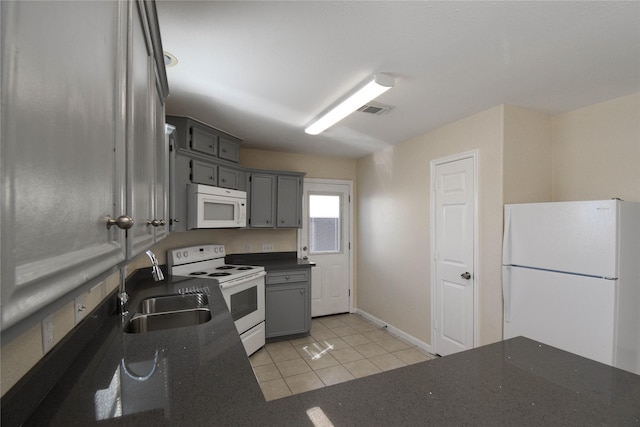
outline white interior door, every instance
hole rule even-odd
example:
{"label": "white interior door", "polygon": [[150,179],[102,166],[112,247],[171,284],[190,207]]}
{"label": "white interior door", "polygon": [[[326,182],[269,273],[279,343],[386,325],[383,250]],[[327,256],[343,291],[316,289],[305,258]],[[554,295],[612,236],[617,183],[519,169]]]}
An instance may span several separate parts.
{"label": "white interior door", "polygon": [[474,262],[475,187],[475,157],[467,157],[435,164],[435,173],[431,175],[434,180],[434,201],[432,216],[434,220],[434,268],[435,272],[434,343],[436,354],[446,355],[473,348],[474,344]]}
{"label": "white interior door", "polygon": [[347,181],[308,179],[304,180],[303,226],[298,235],[300,258],[307,258],[317,265],[311,269],[312,275],[312,317],[349,312],[351,308],[351,292],[352,260],[350,247],[351,237],[351,182]]}

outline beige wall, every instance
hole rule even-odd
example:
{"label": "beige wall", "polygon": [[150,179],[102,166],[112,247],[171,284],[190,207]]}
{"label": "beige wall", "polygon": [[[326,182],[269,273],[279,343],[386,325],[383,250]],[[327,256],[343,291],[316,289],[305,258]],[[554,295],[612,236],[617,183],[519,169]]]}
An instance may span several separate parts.
{"label": "beige wall", "polygon": [[531,110],[509,105],[504,105],[504,113],[503,168],[504,172],[503,183],[503,197],[504,203],[545,202],[552,200],[552,191],[551,156],[552,152],[551,137],[551,119],[549,115]]}
{"label": "beige wall", "polygon": [[640,93],[612,100],[552,117],[553,155],[553,201],[606,199],[618,197],[628,201],[640,201]]}
{"label": "beige wall", "polygon": [[475,267],[480,291],[479,344],[500,340],[502,335],[502,315],[500,267],[502,216],[502,128],[504,108],[500,106],[461,120],[409,141],[383,150],[358,161],[358,201],[359,205],[358,308],[431,345],[431,261],[429,227],[430,223],[430,161],[455,154],[478,149],[480,265]]}

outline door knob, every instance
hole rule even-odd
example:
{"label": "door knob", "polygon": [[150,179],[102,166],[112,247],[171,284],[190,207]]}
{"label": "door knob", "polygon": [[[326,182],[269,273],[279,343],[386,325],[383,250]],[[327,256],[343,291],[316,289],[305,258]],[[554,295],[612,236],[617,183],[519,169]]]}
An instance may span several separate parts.
{"label": "door knob", "polygon": [[464,272],[466,273],[461,274],[461,278],[466,279],[464,280],[469,280],[471,278],[471,274],[468,272]]}
{"label": "door knob", "polygon": [[130,229],[134,224],[134,220],[130,216],[124,215],[120,216],[114,220],[109,214],[106,218],[106,225],[108,230],[114,225],[121,229]]}

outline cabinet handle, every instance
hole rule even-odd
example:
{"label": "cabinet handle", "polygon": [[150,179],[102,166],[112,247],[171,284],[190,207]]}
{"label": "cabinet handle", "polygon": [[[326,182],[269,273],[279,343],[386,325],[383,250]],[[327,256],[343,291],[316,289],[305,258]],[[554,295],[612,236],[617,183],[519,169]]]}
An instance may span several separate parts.
{"label": "cabinet handle", "polygon": [[224,153],[226,153],[226,149],[223,148],[222,151]]}
{"label": "cabinet handle", "polygon": [[210,176],[209,179],[213,181],[215,180],[215,177],[214,176]]}
{"label": "cabinet handle", "polygon": [[225,181],[226,183],[226,179],[222,178],[224,179],[220,180],[224,183]]}
{"label": "cabinet handle", "polygon": [[289,280],[290,277],[289,276],[285,276],[285,280]]}
{"label": "cabinet handle", "polygon": [[269,224],[270,222],[269,218],[268,220],[267,218],[266,223]]}
{"label": "cabinet handle", "polygon": [[215,149],[215,146],[213,145],[209,145],[210,150],[211,149]]}
{"label": "cabinet handle", "polygon": [[285,222],[284,219],[281,219],[280,222],[282,224],[286,223]]}
{"label": "cabinet handle", "polygon": [[166,222],[164,220],[154,219],[149,221],[147,221],[147,226],[151,225],[155,227],[162,226],[166,225]]}
{"label": "cabinet handle", "polygon": [[130,216],[124,215],[120,216],[114,220],[109,214],[106,218],[106,223],[107,229],[110,229],[114,224],[119,228],[124,230],[129,229],[134,225],[134,220]]}
{"label": "cabinet handle", "polygon": [[166,225],[166,221],[163,219],[158,220],[160,221],[160,226],[164,226]]}
{"label": "cabinet handle", "polygon": [[304,290],[300,290],[300,294],[304,295],[302,294],[304,294]]}

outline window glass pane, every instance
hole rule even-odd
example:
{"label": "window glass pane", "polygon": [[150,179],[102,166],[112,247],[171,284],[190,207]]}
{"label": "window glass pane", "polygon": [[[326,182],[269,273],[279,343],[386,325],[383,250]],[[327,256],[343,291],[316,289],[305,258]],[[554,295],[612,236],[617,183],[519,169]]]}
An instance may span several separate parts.
{"label": "window glass pane", "polygon": [[309,247],[310,253],[335,253],[341,251],[340,242],[341,227],[340,212],[340,196],[326,195],[309,195]]}

